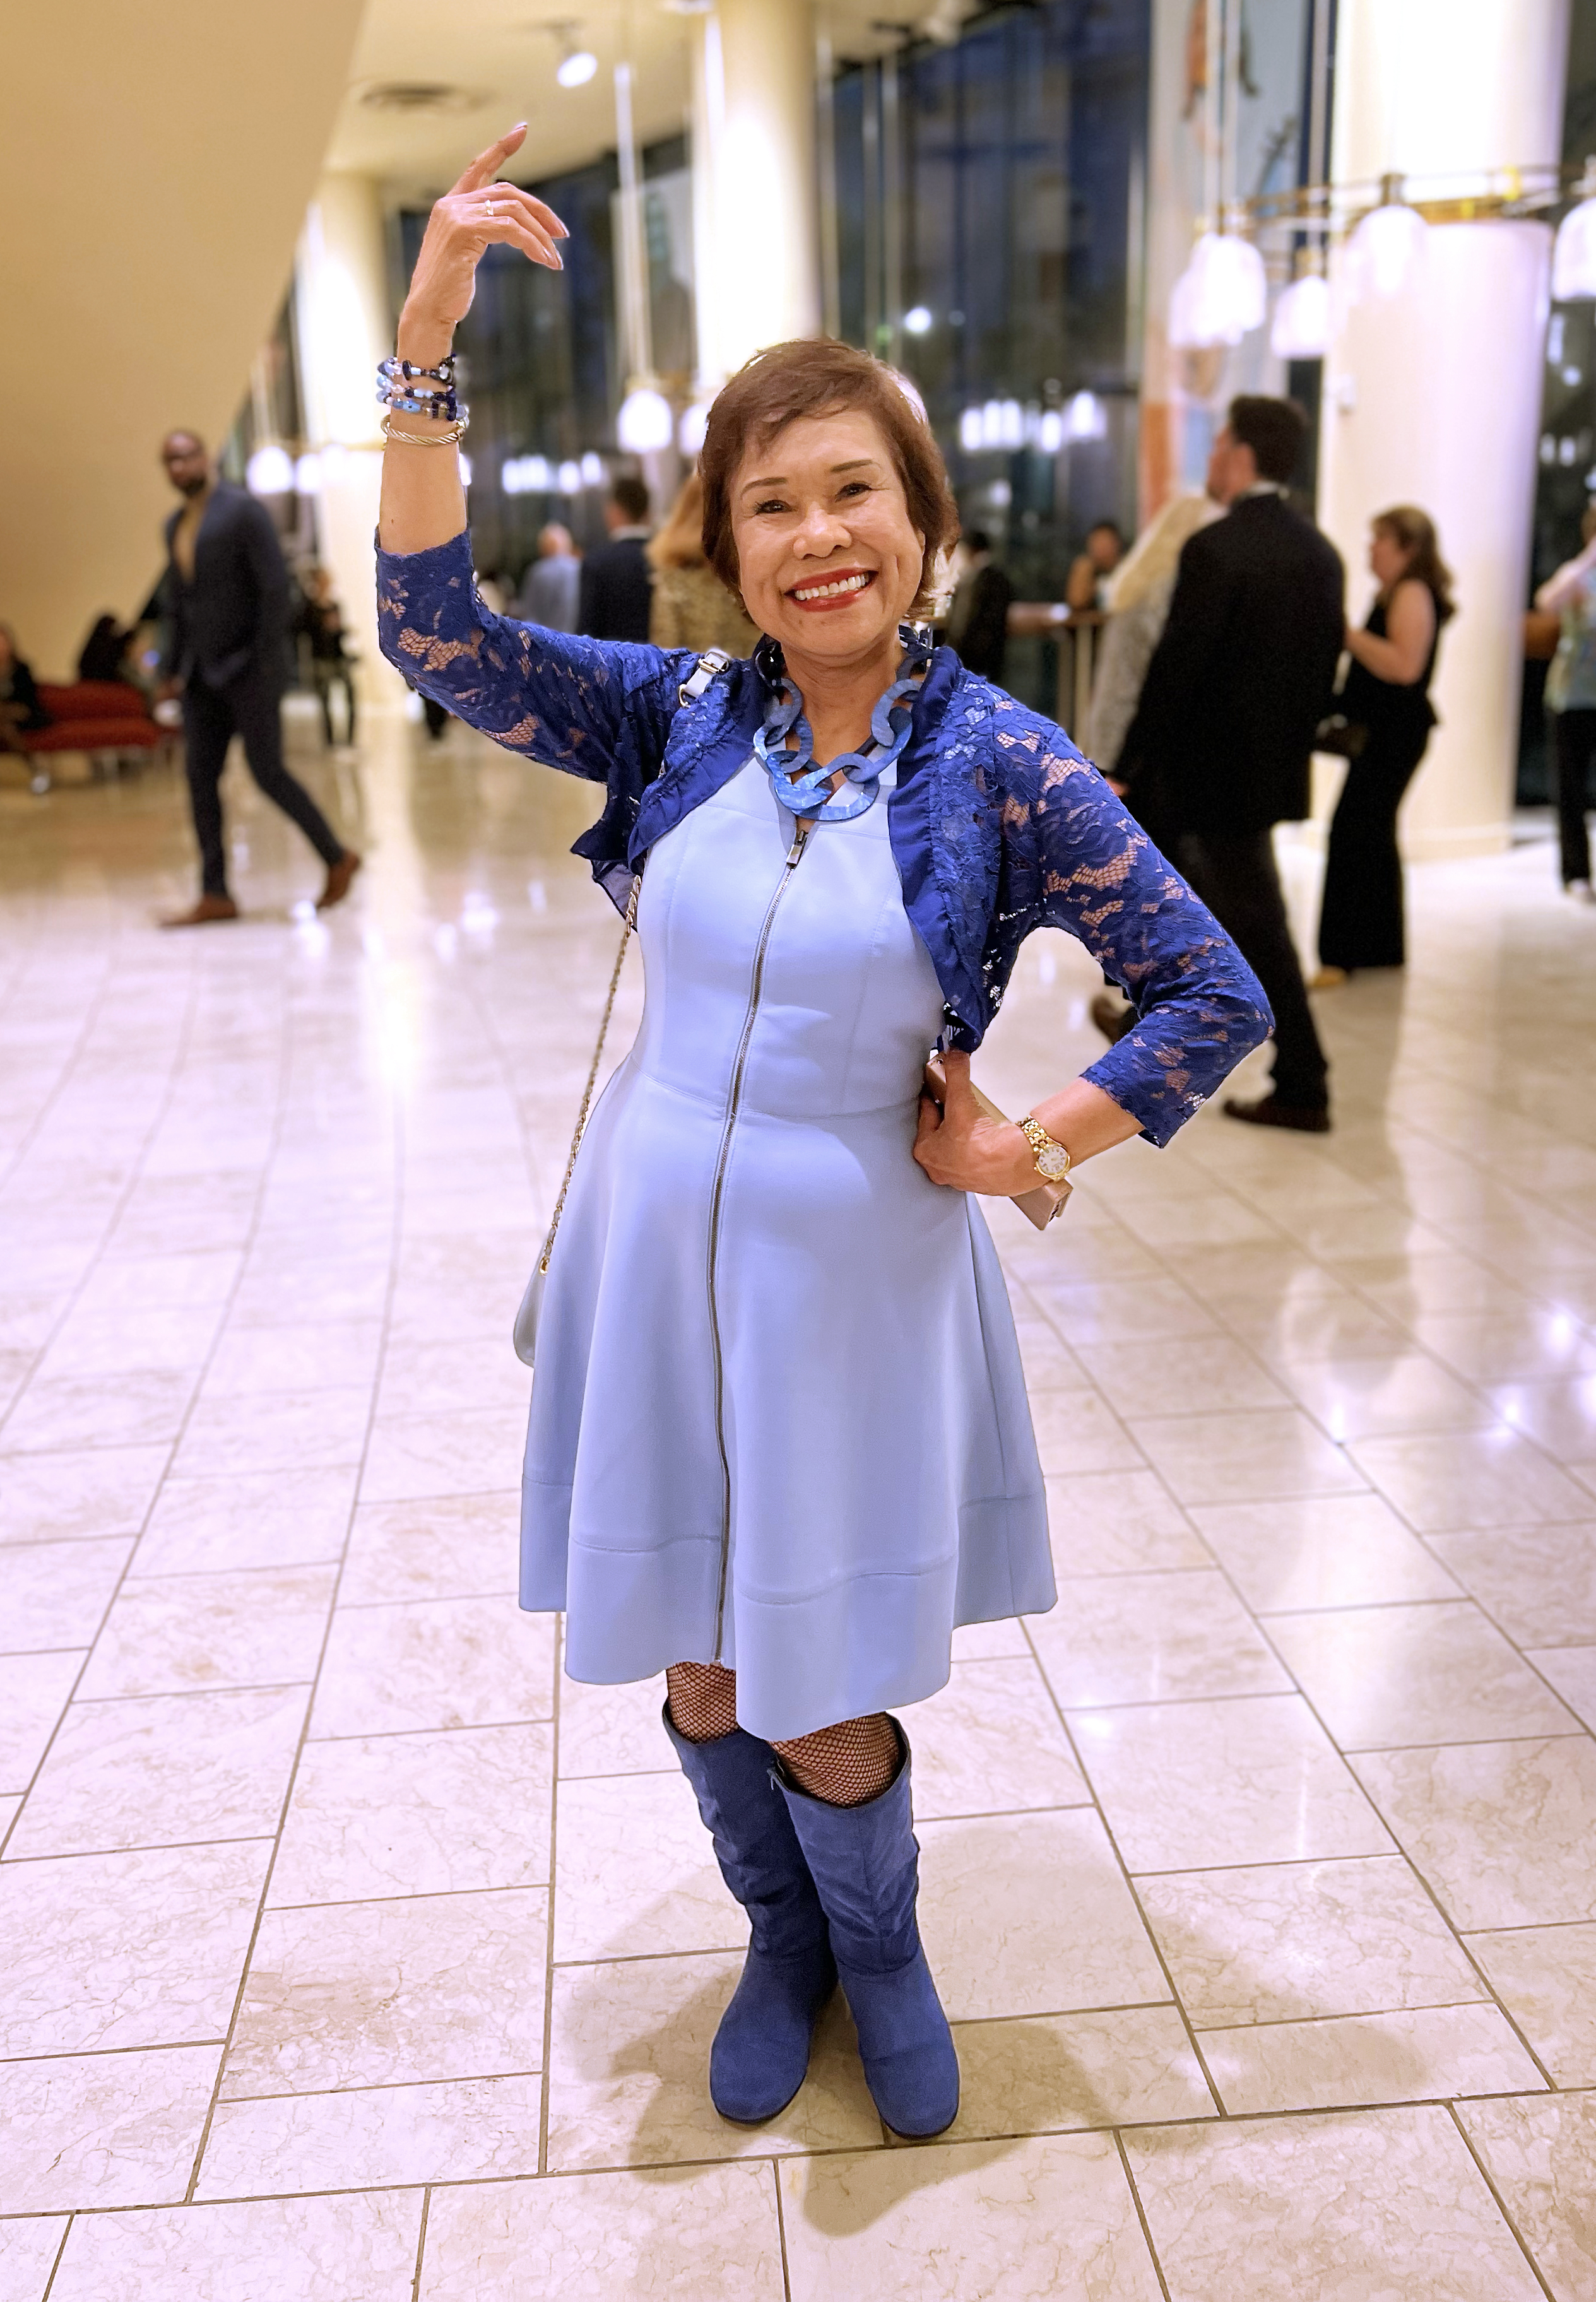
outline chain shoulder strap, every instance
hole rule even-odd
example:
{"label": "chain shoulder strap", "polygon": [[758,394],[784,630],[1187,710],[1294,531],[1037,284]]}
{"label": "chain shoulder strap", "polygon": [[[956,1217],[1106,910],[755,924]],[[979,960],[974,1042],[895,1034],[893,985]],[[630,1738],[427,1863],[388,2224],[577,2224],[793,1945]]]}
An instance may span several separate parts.
{"label": "chain shoulder strap", "polygon": [[564,1175],[537,1264],[540,1274],[546,1274],[588,1116],[630,938],[634,928],[643,876],[640,870],[634,878],[626,906],[619,944],[611,973],[591,1065],[581,1100]]}
{"label": "chain shoulder strap", "polygon": [[[642,880],[641,870],[634,878],[625,913],[622,932],[601,1015],[595,1046],[575,1123],[565,1172],[537,1265],[538,1274],[546,1275],[588,1116],[630,938],[634,928]],[[727,651],[712,648],[702,652],[691,676],[677,688],[677,708],[695,702],[733,660]]]}

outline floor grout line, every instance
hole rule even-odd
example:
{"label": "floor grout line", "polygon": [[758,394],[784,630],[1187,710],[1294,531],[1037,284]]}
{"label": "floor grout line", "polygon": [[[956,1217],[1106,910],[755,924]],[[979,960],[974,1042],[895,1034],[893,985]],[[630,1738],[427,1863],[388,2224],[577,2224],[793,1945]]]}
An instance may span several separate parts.
{"label": "floor grout line", "polygon": [[[328,1601],[315,1669],[308,1687],[301,1724],[279,1805],[272,1847],[239,1974],[223,2048],[219,2059],[185,2194],[185,2203],[193,2203],[219,2104],[223,2077],[243,2006],[283,1829],[293,1796],[336,1616],[337,1594],[353,1531],[354,1512],[359,1495],[358,1469],[350,1500],[340,1559]],[[403,1195],[402,1117],[396,1099],[390,1106],[390,1126],[397,1146],[391,1210],[390,1250],[376,1365],[369,1394],[359,1469],[365,1468],[382,1368],[396,1271]],[[280,1144],[293,1074],[293,1031],[291,1013],[284,1017],[272,1143]],[[257,1225],[261,1204],[257,1198],[256,1213]]]}

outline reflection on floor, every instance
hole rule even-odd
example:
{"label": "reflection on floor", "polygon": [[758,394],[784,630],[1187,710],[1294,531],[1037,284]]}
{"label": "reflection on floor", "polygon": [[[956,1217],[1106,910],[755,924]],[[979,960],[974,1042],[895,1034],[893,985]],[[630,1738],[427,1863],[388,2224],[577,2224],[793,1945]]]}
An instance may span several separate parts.
{"label": "reflection on floor", "polygon": [[[438,750],[396,721],[357,764],[310,771],[371,864],[347,908],[318,922],[311,855],[241,782],[232,794],[242,925],[164,938],[150,916],[189,888],[189,844],[172,780],[0,797],[1,1647],[0,2293],[6,2302],[490,2302],[525,2296],[1088,2297],[1109,2302],[1359,2302],[1378,2296],[1590,2302],[1596,2262],[1596,1099],[1589,1058],[1596,916],[1561,905],[1544,847],[1414,875],[1414,970],[1325,998],[1340,1126],[1327,1140],[1262,1138],[1206,1113],[1164,1155],[1134,1145],[1085,1173],[1064,1223],[1043,1239],[997,1211],[1051,1484],[1062,1603],[1047,1618],[962,1634],[952,1685],[913,1713],[930,1954],[959,2032],[966,2107],[937,2146],[886,2146],[834,2009],[808,2087],[769,2130],[729,2129],[709,2108],[703,2063],[742,1933],[657,1723],[659,1688],[581,1689],[557,1677],[554,1625],[515,1609],[513,1522],[525,1382],[506,1333],[560,1161],[617,930],[566,850],[591,798],[453,731]],[[980,1075],[1014,1109],[1092,1056],[1082,955],[1053,937],[1032,942]]]}

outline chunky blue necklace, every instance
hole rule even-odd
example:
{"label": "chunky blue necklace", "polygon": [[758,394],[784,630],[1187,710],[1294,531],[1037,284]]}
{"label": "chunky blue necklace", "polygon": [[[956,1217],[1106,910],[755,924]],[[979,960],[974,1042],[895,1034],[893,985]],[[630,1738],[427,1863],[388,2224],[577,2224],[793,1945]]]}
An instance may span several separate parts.
{"label": "chunky blue necklace", "polygon": [[[933,642],[927,626],[903,623],[897,635],[905,653],[899,676],[878,701],[871,714],[871,736],[862,751],[840,754],[823,766],[813,765],[813,735],[804,710],[802,695],[787,673],[779,649],[770,644],[759,651],[760,668],[772,693],[766,717],[754,739],[754,752],[766,769],[777,802],[796,818],[822,821],[846,821],[865,813],[878,797],[880,777],[900,756],[910,733],[913,701],[930,660]],[[831,791],[832,779],[840,772],[847,779],[840,791]]]}

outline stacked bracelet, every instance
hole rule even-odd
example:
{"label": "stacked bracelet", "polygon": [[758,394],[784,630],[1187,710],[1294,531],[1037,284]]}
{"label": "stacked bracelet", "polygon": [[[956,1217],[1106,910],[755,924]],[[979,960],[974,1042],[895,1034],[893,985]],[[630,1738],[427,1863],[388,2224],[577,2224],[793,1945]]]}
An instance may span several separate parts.
{"label": "stacked bracelet", "polygon": [[437,367],[424,366],[396,357],[386,357],[378,364],[379,388],[398,384],[401,385],[416,379],[433,381],[452,388],[456,381],[456,356],[452,351],[446,355]]}
{"label": "stacked bracelet", "polygon": [[426,416],[443,421],[466,421],[469,411],[458,399],[452,386],[447,391],[424,394],[409,393],[398,389],[380,390],[376,396],[379,404],[397,412]]}
{"label": "stacked bracelet", "polygon": [[447,432],[422,434],[395,428],[391,416],[384,419],[381,426],[385,440],[424,447],[440,447],[457,444],[464,435],[466,426],[465,421],[457,419]]}
{"label": "stacked bracelet", "polygon": [[[451,351],[434,367],[425,366],[395,356],[384,358],[378,364],[376,397],[379,404],[394,412],[424,416],[442,422],[465,424],[468,412],[457,399],[456,357]],[[434,391],[413,388],[427,382],[441,387]]]}

